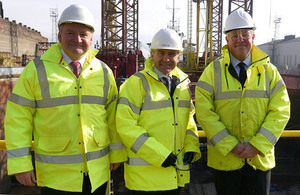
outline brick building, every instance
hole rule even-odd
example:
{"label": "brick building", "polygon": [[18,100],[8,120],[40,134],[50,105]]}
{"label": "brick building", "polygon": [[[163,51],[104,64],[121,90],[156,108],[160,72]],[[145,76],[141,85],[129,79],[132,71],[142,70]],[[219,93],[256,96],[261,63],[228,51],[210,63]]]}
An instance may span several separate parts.
{"label": "brick building", "polygon": [[[22,57],[26,56],[28,61],[35,57],[39,55],[38,50],[38,42],[48,42],[47,38],[42,36],[40,32],[27,26],[20,23],[17,24],[15,20],[11,21],[7,18],[3,19],[3,12],[1,10],[0,25],[0,66],[15,66],[20,65],[22,61]],[[0,4],[0,9],[2,10],[2,4]]]}
{"label": "brick building", "polygon": [[[40,55],[38,47],[38,42],[48,42],[47,38],[42,36],[41,33],[36,30],[26,26],[21,23],[16,24],[16,21],[11,21],[7,18],[3,18],[3,13],[2,4],[1,0],[0,1],[0,67],[20,66],[25,64],[35,57]],[[4,132],[4,118],[6,106],[6,103],[15,84],[18,78],[13,75],[9,75],[6,77],[0,76],[0,139],[1,140],[5,139]],[[0,194],[6,193],[12,190],[15,186],[11,181],[11,177],[7,176],[6,163],[6,150],[0,150]]]}

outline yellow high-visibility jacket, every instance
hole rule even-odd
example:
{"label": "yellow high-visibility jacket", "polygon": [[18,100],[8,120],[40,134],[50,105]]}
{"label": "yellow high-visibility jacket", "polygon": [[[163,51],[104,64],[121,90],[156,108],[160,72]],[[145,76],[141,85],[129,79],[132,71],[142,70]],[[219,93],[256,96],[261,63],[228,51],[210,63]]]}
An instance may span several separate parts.
{"label": "yellow high-visibility jacket", "polygon": [[[233,170],[240,169],[246,162],[255,169],[259,169],[263,171],[269,170],[275,166],[274,147],[289,119],[290,113],[290,103],[286,87],[280,75],[275,67],[269,61],[269,57],[262,51],[254,45],[251,52],[252,56],[252,63],[247,72],[247,78],[243,88],[238,80],[229,73],[230,56],[227,44],[222,49],[223,58],[211,63],[205,70],[198,81],[195,94],[195,100],[197,120],[207,135],[208,149],[208,166],[220,170]],[[240,142],[243,143],[248,142],[261,152],[253,158],[249,159],[242,159],[229,152]]]}
{"label": "yellow high-visibility jacket", "polygon": [[82,191],[83,175],[88,171],[93,191],[109,179],[109,164],[119,162],[126,161],[127,157],[125,148],[120,139],[115,128],[115,115],[117,100],[117,88],[111,70],[102,62],[94,57],[99,50],[90,49],[87,55],[87,59],[84,64],[79,79],[74,75],[66,62],[62,59],[61,44],[57,43],[51,46],[40,58],[30,62],[23,71],[8,101],[5,122],[5,135],[8,159],[7,167],[9,175],[33,170],[30,153],[32,134],[34,138],[35,160],[37,180],[38,185],[65,191]]}
{"label": "yellow high-visibility jacket", "polygon": [[172,190],[189,182],[189,171],[177,171],[173,166],[165,168],[161,166],[164,161],[171,152],[178,156],[176,164],[181,169],[188,169],[188,165],[183,165],[183,157],[186,152],[196,152],[195,160],[200,158],[200,153],[198,135],[193,117],[194,113],[194,107],[191,101],[190,93],[188,84],[190,82],[186,74],[176,67],[171,74],[178,77],[180,81],[176,88],[172,98],[165,85],[159,80],[157,75],[153,70],[153,62],[151,58],[146,60],[144,70],[133,75],[121,85],[119,96],[120,97],[117,109],[117,119],[116,123],[118,132],[128,152],[128,161],[125,165],[125,172],[124,174],[126,187],[132,190],[149,191]]}

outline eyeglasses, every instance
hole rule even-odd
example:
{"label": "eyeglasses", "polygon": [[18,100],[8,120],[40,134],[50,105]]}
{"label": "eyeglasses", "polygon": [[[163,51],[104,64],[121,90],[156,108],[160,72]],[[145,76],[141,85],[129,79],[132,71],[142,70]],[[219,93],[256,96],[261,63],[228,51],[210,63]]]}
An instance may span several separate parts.
{"label": "eyeglasses", "polygon": [[242,39],[247,39],[251,38],[253,34],[253,30],[240,30],[238,31],[233,31],[228,33],[228,38],[233,41],[239,40],[237,39],[240,37],[241,35]]}

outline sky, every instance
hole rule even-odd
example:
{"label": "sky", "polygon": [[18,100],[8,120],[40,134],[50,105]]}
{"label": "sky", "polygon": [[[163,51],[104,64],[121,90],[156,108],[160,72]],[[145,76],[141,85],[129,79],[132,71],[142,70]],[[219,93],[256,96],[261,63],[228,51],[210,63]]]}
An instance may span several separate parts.
{"label": "sky", "polygon": [[[72,4],[81,4],[87,7],[92,13],[95,19],[96,25],[96,30],[94,34],[94,43],[96,40],[100,41],[101,23],[101,0],[16,0],[1,0],[4,11],[4,17],[8,17],[10,21],[14,20],[18,23],[25,25],[39,31],[44,36],[48,38],[48,41],[53,41],[52,34],[52,19],[50,16],[50,8],[57,8],[59,16],[65,8]],[[257,27],[255,41],[256,45],[271,41],[275,33],[275,18],[281,18],[281,22],[277,26],[276,35],[276,39],[282,39],[286,35],[296,35],[296,37],[300,37],[300,25],[296,16],[299,11],[298,0],[287,0],[283,1],[279,0],[253,0],[253,18]],[[172,18],[172,14],[173,0],[139,0],[139,39],[142,51],[146,54],[149,49],[146,43],[150,43],[155,33],[161,28],[165,28],[169,25]],[[175,20],[180,24],[180,31],[187,35],[187,0],[175,0]],[[192,42],[195,43],[196,37],[196,5],[194,2],[193,5]],[[223,0],[223,23],[228,15],[228,0]],[[223,35],[222,45],[226,45],[226,42]]]}

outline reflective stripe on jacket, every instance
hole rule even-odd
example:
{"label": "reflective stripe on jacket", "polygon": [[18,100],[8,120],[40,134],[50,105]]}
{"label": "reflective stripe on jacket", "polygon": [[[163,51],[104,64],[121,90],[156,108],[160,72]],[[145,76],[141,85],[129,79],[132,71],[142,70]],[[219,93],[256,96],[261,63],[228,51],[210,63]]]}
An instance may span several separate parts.
{"label": "reflective stripe on jacket", "polygon": [[145,70],[141,71],[132,76],[121,85],[118,105],[117,110],[117,129],[123,143],[126,145],[128,153],[128,161],[125,165],[125,182],[127,187],[132,190],[152,191],[169,190],[174,189],[189,182],[189,171],[177,171],[173,166],[165,168],[160,166],[171,152],[178,155],[177,166],[182,169],[186,169],[189,167],[183,165],[183,154],[189,151],[197,153],[195,160],[200,158],[198,135],[193,117],[194,113],[194,107],[191,101],[187,75],[177,68],[173,70],[172,74],[178,77],[180,81],[175,90],[173,96],[173,103],[167,88],[158,78],[157,74],[153,70],[153,60],[150,58],[145,61]]}
{"label": "reflective stripe on jacket", "polygon": [[282,79],[275,66],[270,63],[267,55],[255,46],[252,49],[252,63],[247,72],[247,79],[243,88],[238,80],[229,73],[230,58],[228,48],[228,46],[223,46],[222,51],[224,58],[214,62],[209,65],[201,76],[197,84],[195,95],[196,112],[197,120],[206,133],[208,140],[208,165],[219,170],[235,170],[241,168],[245,164],[245,160],[236,156],[230,152],[239,142],[243,143],[248,142],[261,152],[252,159],[247,159],[247,163],[251,165],[254,169],[259,169],[265,171],[275,167],[274,147],[289,119],[290,113],[290,103],[286,87]]}
{"label": "reflective stripe on jacket", "polygon": [[93,191],[109,179],[109,163],[126,161],[126,150],[117,134],[115,127],[115,113],[117,101],[117,88],[111,70],[102,62],[95,58],[98,51],[93,49],[89,51],[81,73],[78,79],[72,72],[68,65],[62,58],[60,43],[50,47],[40,58],[30,62],[23,71],[8,101],[5,122],[5,131],[8,160],[8,175],[32,170],[30,148],[33,134],[34,140],[36,172],[38,185],[66,191],[75,191],[80,192],[82,189],[83,173],[88,171]]}

